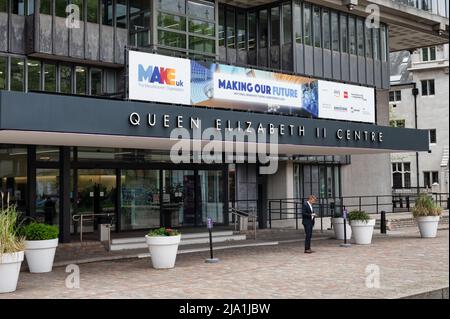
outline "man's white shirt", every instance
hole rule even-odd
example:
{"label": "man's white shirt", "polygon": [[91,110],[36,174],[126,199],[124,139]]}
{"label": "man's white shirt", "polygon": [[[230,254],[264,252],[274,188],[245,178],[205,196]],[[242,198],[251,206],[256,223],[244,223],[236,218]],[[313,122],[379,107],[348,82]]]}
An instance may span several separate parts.
{"label": "man's white shirt", "polygon": [[313,208],[310,202],[308,200],[307,202],[311,210],[311,220],[314,220],[314,214],[313,216],[314,213]]}

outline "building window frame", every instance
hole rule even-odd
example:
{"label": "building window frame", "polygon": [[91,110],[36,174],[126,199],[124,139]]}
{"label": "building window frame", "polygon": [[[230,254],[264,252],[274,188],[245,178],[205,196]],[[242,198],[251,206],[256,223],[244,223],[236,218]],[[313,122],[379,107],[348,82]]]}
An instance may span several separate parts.
{"label": "building window frame", "polygon": [[435,94],[435,80],[433,79],[428,79],[424,80],[421,80],[421,90],[422,96],[434,96]]}
{"label": "building window frame", "polygon": [[[396,189],[401,188],[410,188],[411,186],[411,163],[409,162],[392,162],[391,165],[391,169],[392,169],[391,173],[392,179],[392,188]],[[401,185],[398,185],[399,181]],[[397,179],[400,177],[400,180]]]}

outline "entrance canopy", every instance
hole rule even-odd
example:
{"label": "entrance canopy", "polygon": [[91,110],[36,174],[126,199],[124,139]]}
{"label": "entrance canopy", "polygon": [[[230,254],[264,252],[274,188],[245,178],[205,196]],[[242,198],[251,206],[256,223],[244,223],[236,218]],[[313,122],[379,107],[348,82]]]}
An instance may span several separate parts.
{"label": "entrance canopy", "polygon": [[[211,143],[225,147],[226,144],[236,146],[244,144],[250,150],[252,145],[277,144],[279,154],[295,155],[299,154],[320,155],[363,154],[412,151],[428,151],[428,131],[422,130],[394,128],[363,123],[305,118],[292,116],[223,110],[140,102],[37,93],[25,93],[0,91],[0,143],[44,145],[104,147],[168,150],[183,137],[202,144]],[[239,136],[245,137],[239,141]]]}

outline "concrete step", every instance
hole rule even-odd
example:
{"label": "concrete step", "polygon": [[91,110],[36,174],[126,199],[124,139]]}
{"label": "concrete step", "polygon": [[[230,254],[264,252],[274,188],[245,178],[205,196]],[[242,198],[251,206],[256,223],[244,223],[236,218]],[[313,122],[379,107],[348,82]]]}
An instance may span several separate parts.
{"label": "concrete step", "polygon": [[[145,237],[136,237],[132,238],[113,239],[111,243],[111,251],[147,248]],[[204,233],[182,234],[181,239],[180,246],[184,245],[201,244],[205,244],[209,242],[209,233],[205,232]],[[216,232],[213,232],[213,243],[225,242],[229,241],[246,240],[246,234],[234,234],[233,231],[220,231]]]}

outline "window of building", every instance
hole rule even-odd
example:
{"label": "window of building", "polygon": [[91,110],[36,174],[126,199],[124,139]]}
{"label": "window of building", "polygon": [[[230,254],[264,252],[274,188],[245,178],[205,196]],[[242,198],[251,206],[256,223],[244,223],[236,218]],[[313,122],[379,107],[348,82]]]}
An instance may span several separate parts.
{"label": "window of building", "polygon": [[248,13],[248,26],[249,30],[248,35],[248,47],[249,51],[257,50],[256,49],[256,13],[254,12],[250,12],[252,13]]}
{"label": "window of building", "polygon": [[332,45],[332,50],[335,51],[339,51],[339,17],[337,12],[332,12],[331,15],[331,25]]}
{"label": "window of building", "polygon": [[40,14],[44,14],[51,15],[52,13],[52,0],[40,0],[40,5],[39,10]]}
{"label": "window of building", "polygon": [[48,92],[56,92],[56,65],[54,64],[49,64],[45,63],[44,66],[44,90]]}
{"label": "window of building", "polygon": [[72,93],[72,67],[65,65],[61,65],[60,68],[60,91],[61,93],[70,94]]}
{"label": "window of building", "polygon": [[396,163],[392,163],[392,172],[393,188],[410,188],[411,186],[411,164],[408,162],[394,162]]}
{"label": "window of building", "polygon": [[8,8],[8,0],[0,0],[0,12],[7,12]]}
{"label": "window of building", "polygon": [[102,0],[102,23],[103,25],[112,26],[113,24],[113,1],[111,0]]}
{"label": "window of building", "polygon": [[25,15],[25,0],[12,0],[11,2],[12,6],[12,10],[11,10],[13,14],[21,15],[21,16]]}
{"label": "window of building", "polygon": [[274,7],[270,9],[271,15],[271,37],[270,35],[271,46],[279,46],[280,42],[280,8],[278,7]]}
{"label": "window of building", "polygon": [[349,39],[349,53],[353,55],[355,55],[357,54],[356,35],[356,22],[354,17],[350,16],[348,18]]}
{"label": "window of building", "polygon": [[390,120],[390,126],[393,127],[401,128],[405,128],[405,120],[403,119],[399,120]]}
{"label": "window of building", "polygon": [[380,60],[381,55],[380,48],[380,39],[379,30],[380,29],[374,28],[372,32],[373,36],[373,45],[374,51],[373,56],[375,60]]}
{"label": "window of building", "polygon": [[98,4],[99,4],[98,0],[86,0],[87,2],[87,22],[94,23],[99,23],[98,18]]}
{"label": "window of building", "polygon": [[164,28],[171,29],[179,31],[185,31],[186,27],[186,18],[181,16],[174,15],[160,12],[158,15],[158,26]]}
{"label": "window of building", "polygon": [[187,35],[178,33],[159,30],[158,33],[158,40],[159,44],[172,47],[185,48],[186,48],[186,36]]}
{"label": "window of building", "polygon": [[150,44],[150,2],[145,0],[131,0],[129,6],[129,21],[130,25],[129,30],[129,42],[131,45],[143,47]]}
{"label": "window of building", "polygon": [[102,83],[103,73],[101,69],[93,68],[90,71],[91,75],[90,82],[91,91],[90,92],[91,95],[102,95],[103,92],[102,87]]}
{"label": "window of building", "polygon": [[6,56],[0,56],[0,89],[2,89],[6,90],[7,88],[7,61],[8,61]]}
{"label": "window of building", "polygon": [[80,94],[83,95],[87,93],[87,69],[86,67],[76,66],[75,69],[76,79],[75,77],[76,85],[76,94]]}
{"label": "window of building", "polygon": [[185,0],[158,0],[158,7],[160,10],[177,13],[180,14],[185,14]]}
{"label": "window of building", "polygon": [[[237,17],[237,46],[238,50],[245,50],[246,48],[246,14],[243,12],[238,12]],[[214,36],[214,33],[212,33],[211,36]]]}
{"label": "window of building", "polygon": [[323,48],[326,49],[330,50],[331,48],[331,39],[330,20],[330,15],[328,10],[323,8],[322,13],[322,26],[323,44]]}
{"label": "window of building", "polygon": [[303,13],[303,18],[304,26],[303,24],[304,40],[304,44],[307,45],[312,45],[312,35],[311,16],[311,5],[306,3],[304,4]]}
{"label": "window of building", "polygon": [[28,91],[37,91],[41,90],[41,62],[38,60],[28,60],[27,64],[28,70]]}
{"label": "window of building", "polygon": [[347,19],[347,15],[343,14],[340,14],[340,28],[341,44],[341,52],[346,53],[348,53],[348,38]]}
{"label": "window of building", "polygon": [[24,91],[24,60],[20,58],[17,58],[11,57],[10,74],[11,72],[10,79],[11,77],[10,89],[13,91]]}
{"label": "window of building", "polygon": [[261,10],[259,13],[259,47],[262,48],[266,48],[268,45],[268,14],[267,10]]}
{"label": "window of building", "polygon": [[207,39],[199,37],[191,36],[189,38],[189,46],[190,50],[192,50],[207,53],[214,54],[215,50],[215,41],[211,39]]}
{"label": "window of building", "polygon": [[435,94],[435,83],[434,79],[430,79],[432,80],[422,80],[421,82],[422,92],[422,96],[430,96]]}
{"label": "window of building", "polygon": [[372,28],[369,28],[365,27],[365,40],[366,44],[365,46],[366,52],[365,50],[366,56],[366,58],[373,58],[373,47],[372,32]]}
{"label": "window of building", "polygon": [[220,47],[224,47],[225,45],[225,6],[221,4],[219,7],[219,20],[218,33],[219,45]]}
{"label": "window of building", "polygon": [[322,34],[321,27],[321,15],[320,8],[316,6],[314,6],[313,11],[313,28],[314,42],[314,46],[318,48],[322,46],[321,32]]}
{"label": "window of building", "polygon": [[71,3],[77,5],[79,9],[79,19],[80,21],[84,21],[84,8],[83,3],[84,5],[84,0],[71,0]]}
{"label": "window of building", "polygon": [[436,144],[437,142],[437,133],[436,129],[430,129],[429,132],[429,143],[432,144]]}
{"label": "window of building", "polygon": [[296,21],[295,26],[295,41],[300,44],[303,42],[302,29],[302,9],[301,4],[299,1],[295,1],[294,4],[294,16]]}
{"label": "window of building", "polygon": [[400,102],[401,100],[401,90],[397,90],[393,91],[390,91],[389,94],[389,101],[392,102]]}
{"label": "window of building", "polygon": [[389,52],[388,54],[387,41],[387,36],[386,27],[383,23],[381,26],[380,32],[381,40],[380,38],[381,52],[381,60],[384,62],[386,62],[388,57]]}
{"label": "window of building", "polygon": [[292,43],[292,14],[291,5],[289,2],[288,4],[284,4],[282,8],[283,12],[283,44]]}
{"label": "window of building", "polygon": [[421,55],[422,61],[426,62],[429,61],[435,61],[436,59],[436,47],[435,46],[431,47],[421,48]]}
{"label": "window of building", "polygon": [[214,10],[214,6],[209,4],[196,2],[192,1],[188,1],[187,6],[187,12],[190,17],[202,19],[207,20],[214,21],[215,17]]}
{"label": "window of building", "polygon": [[59,0],[55,1],[55,15],[58,17],[67,17],[66,8],[69,3],[69,0]]}
{"label": "window of building", "polygon": [[425,171],[423,172],[424,180],[424,187],[432,188],[431,187],[434,183],[439,184],[439,172],[437,171]]}
{"label": "window of building", "polygon": [[116,27],[126,29],[127,27],[127,0],[116,0],[115,14],[116,16]]}
{"label": "window of building", "polygon": [[[215,24],[213,23],[207,22],[200,20],[189,19],[189,32],[198,34],[202,35],[211,36],[211,37],[215,36]],[[245,30],[241,33],[245,36]],[[244,22],[245,23],[245,19]],[[245,24],[244,25],[245,28]]]}
{"label": "window of building", "polygon": [[357,23],[356,21],[357,29],[357,50],[358,56],[363,57],[364,57],[365,53],[365,49],[364,30],[364,20],[357,18]]}

